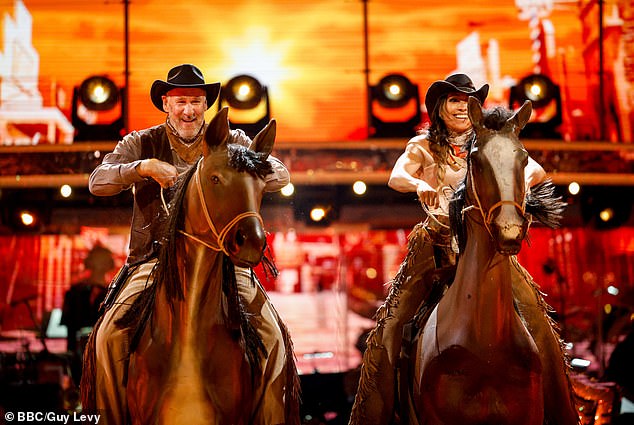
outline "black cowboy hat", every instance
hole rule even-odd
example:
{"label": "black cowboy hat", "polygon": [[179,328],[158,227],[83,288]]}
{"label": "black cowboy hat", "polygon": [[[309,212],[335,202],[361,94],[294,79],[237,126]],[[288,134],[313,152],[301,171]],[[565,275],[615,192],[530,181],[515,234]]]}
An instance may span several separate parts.
{"label": "black cowboy hat", "polygon": [[207,109],[214,103],[218,96],[220,89],[220,82],[206,84],[202,72],[196,66],[189,64],[182,64],[171,69],[168,73],[166,81],[158,80],[154,81],[151,87],[150,94],[152,102],[160,111],[164,112],[163,105],[162,96],[166,94],[169,90],[176,88],[200,88],[206,91],[207,105]]}
{"label": "black cowboy hat", "polygon": [[459,73],[450,75],[444,80],[440,80],[433,82],[427,91],[425,98],[425,105],[429,115],[431,115],[439,99],[443,96],[457,92],[476,97],[482,105],[488,94],[489,88],[489,84],[484,84],[480,89],[476,90],[472,81],[467,75]]}

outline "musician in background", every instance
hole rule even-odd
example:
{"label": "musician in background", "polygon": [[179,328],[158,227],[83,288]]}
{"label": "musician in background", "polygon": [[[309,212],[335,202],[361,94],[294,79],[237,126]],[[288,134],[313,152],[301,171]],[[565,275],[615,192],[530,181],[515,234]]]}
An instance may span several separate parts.
{"label": "musician in background", "polygon": [[79,383],[81,360],[83,348],[78,343],[82,335],[82,329],[86,328],[91,329],[95,324],[99,316],[99,308],[105,297],[108,282],[106,275],[114,268],[115,264],[112,252],[107,248],[97,243],[89,252],[84,261],[85,268],[88,272],[88,276],[80,281],[72,285],[65,294],[62,312],[61,324],[66,326],[68,331],[67,338],[67,351],[72,353],[77,362],[73,361],[73,377]]}

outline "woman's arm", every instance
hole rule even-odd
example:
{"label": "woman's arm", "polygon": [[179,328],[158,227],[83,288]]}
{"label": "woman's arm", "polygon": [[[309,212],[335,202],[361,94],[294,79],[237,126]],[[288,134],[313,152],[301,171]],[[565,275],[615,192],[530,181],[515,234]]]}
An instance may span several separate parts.
{"label": "woman's arm", "polygon": [[542,166],[529,156],[528,162],[525,168],[525,183],[527,189],[545,180],[547,175],[545,171]]}
{"label": "woman's arm", "polygon": [[424,154],[419,144],[413,138],[407,145],[403,154],[397,160],[392,170],[388,183],[389,187],[400,192],[416,192],[421,202],[433,207],[438,207],[438,197],[435,189],[427,182],[419,178],[414,177],[419,169],[427,165],[430,160],[426,159]]}

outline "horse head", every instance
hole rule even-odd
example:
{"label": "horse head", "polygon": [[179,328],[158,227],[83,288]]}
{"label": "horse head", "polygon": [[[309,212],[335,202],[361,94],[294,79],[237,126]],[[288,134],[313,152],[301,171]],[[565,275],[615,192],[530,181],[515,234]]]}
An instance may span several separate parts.
{"label": "horse head", "polygon": [[266,235],[259,211],[265,184],[264,177],[272,172],[271,165],[266,161],[274,145],[276,133],[276,122],[272,119],[265,128],[260,131],[252,141],[241,131],[229,129],[228,108],[222,108],[211,121],[204,135],[203,158],[199,164],[195,177],[201,212],[195,215],[193,227],[207,234],[211,233],[212,246],[228,255],[234,264],[241,267],[252,267],[258,264],[262,257],[266,242]]}
{"label": "horse head", "polygon": [[519,139],[519,132],[527,123],[532,111],[531,101],[526,101],[518,111],[512,114],[499,108],[489,115],[484,114],[480,102],[474,97],[470,97],[468,103],[468,113],[476,134],[476,139],[470,150],[467,181],[468,192],[466,201],[480,210],[485,226],[495,242],[497,251],[505,255],[513,255],[519,252],[528,227],[528,221],[525,214],[525,187],[524,170],[528,161],[528,154]]}

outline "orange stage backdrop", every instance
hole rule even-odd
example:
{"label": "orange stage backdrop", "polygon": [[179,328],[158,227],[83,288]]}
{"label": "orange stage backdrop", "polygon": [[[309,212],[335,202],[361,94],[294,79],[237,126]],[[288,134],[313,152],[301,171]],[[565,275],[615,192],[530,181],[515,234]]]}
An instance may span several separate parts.
{"label": "orange stage backdrop", "polygon": [[[138,129],[159,123],[164,117],[151,104],[148,93],[153,79],[163,79],[170,67],[185,61],[199,65],[208,80],[226,81],[237,74],[250,73],[269,87],[273,117],[278,119],[279,141],[323,141],[361,139],[366,137],[366,120],[363,7],[362,0],[274,1],[244,0],[240,1],[176,2],[169,0],[134,0],[129,2],[129,63],[130,129]],[[583,27],[596,24],[582,21],[579,5],[593,2],[484,0],[455,3],[437,0],[425,1],[372,0],[367,2],[369,82],[374,85],[386,73],[401,72],[420,87],[422,99],[429,84],[457,69],[469,71],[480,85],[485,81],[492,83],[491,103],[508,103],[508,89],[511,83],[534,71],[536,48],[530,22],[526,16],[520,17],[518,4],[551,5],[542,15],[543,43],[542,69],[548,69],[553,80],[562,86],[567,124],[584,123],[594,119],[596,102],[587,100],[594,81],[585,73]],[[124,83],[124,1],[44,0],[22,0],[32,19],[32,45],[39,55],[39,86],[46,105],[56,105],[69,116],[73,86],[92,74],[107,74],[119,84]],[[623,1],[606,1],[606,15],[624,13],[630,3]],[[6,17],[15,18],[15,6],[20,0],[1,0],[0,10]],[[586,133],[576,135],[574,128],[566,130],[572,138],[594,136]],[[617,33],[613,51],[618,54],[620,39]],[[610,76],[614,61],[608,63]],[[9,57],[5,51],[0,63]]]}

